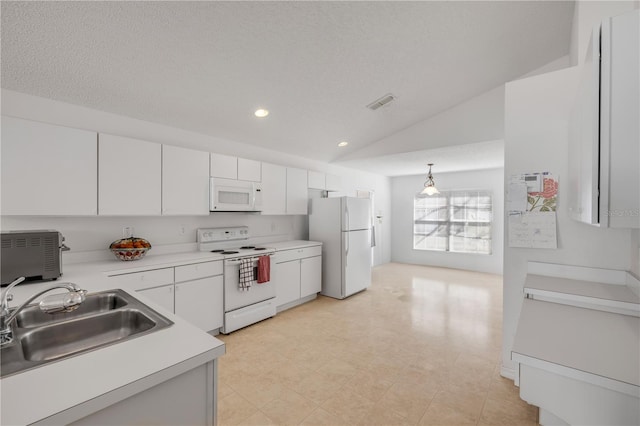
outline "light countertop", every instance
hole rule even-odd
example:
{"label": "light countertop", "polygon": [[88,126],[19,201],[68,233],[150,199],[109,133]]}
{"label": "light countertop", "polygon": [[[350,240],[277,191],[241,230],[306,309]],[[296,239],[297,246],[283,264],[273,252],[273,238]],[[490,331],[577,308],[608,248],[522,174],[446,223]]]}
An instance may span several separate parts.
{"label": "light countertop", "polygon": [[536,300],[524,299],[512,352],[527,357],[573,369],[587,374],[612,380],[636,387],[640,386],[640,347],[637,342],[640,335],[640,318],[632,316]]}
{"label": "light countertop", "polygon": [[545,291],[586,297],[600,299],[616,301],[634,304],[640,304],[640,297],[633,292],[628,286],[595,282],[582,280],[528,274],[524,285],[525,289],[533,289]]}
{"label": "light countertop", "polygon": [[267,243],[263,245],[274,248],[278,251],[303,248],[317,246],[322,244],[321,242],[301,240],[292,240],[294,241],[289,241],[274,243]]}
{"label": "light countertop", "polygon": [[[93,403],[107,393],[127,392],[127,385],[148,381],[153,383],[153,376],[161,372],[165,376],[175,370],[175,375],[217,358],[225,353],[224,343],[171,313],[139,293],[123,288],[127,292],[174,322],[170,327],[122,342],[2,378],[0,384],[2,390],[0,423],[8,425],[33,423],[89,402]],[[15,306],[40,289],[49,287],[58,282],[72,282],[91,292],[112,289],[114,283],[107,278],[107,272],[125,270],[130,273],[141,270],[175,266],[213,260],[221,260],[222,256],[209,253],[193,252],[151,256],[136,261],[124,262],[118,260],[87,263],[64,266],[62,277],[55,281],[32,283],[22,283],[11,290],[15,297],[10,305]]]}

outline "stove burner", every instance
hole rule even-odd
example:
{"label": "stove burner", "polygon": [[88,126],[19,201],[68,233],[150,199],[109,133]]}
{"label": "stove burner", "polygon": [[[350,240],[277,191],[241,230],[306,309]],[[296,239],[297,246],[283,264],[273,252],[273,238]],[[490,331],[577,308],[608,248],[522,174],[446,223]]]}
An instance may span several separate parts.
{"label": "stove burner", "polygon": [[216,253],[221,253],[225,251],[222,249],[215,249],[217,250],[212,250],[209,252]]}
{"label": "stove burner", "polygon": [[243,246],[241,247],[239,248],[241,249],[255,249],[255,246]]}
{"label": "stove burner", "polygon": [[255,248],[253,249],[257,251],[262,250],[266,250],[266,248],[264,247],[257,247],[259,248]]}
{"label": "stove burner", "polygon": [[237,254],[240,252],[236,251],[222,251],[221,254]]}

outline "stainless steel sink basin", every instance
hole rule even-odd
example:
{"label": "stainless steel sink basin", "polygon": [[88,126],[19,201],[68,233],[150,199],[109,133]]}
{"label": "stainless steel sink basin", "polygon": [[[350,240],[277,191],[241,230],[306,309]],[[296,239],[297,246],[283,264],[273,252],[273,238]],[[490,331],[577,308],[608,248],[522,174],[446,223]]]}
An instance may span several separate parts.
{"label": "stainless steel sink basin", "polygon": [[96,293],[87,297],[85,301],[74,311],[65,313],[48,314],[39,309],[38,305],[32,305],[22,310],[16,317],[16,326],[23,328],[31,328],[59,322],[76,318],[119,309],[127,305],[126,299],[120,294],[113,291],[108,292]]}
{"label": "stainless steel sink basin", "polygon": [[40,312],[37,305],[27,307],[17,317],[13,325],[14,341],[0,347],[0,376],[3,377],[93,350],[148,334],[170,326],[174,323],[122,290],[117,289],[87,295],[86,299],[78,309],[72,312],[51,315]]}

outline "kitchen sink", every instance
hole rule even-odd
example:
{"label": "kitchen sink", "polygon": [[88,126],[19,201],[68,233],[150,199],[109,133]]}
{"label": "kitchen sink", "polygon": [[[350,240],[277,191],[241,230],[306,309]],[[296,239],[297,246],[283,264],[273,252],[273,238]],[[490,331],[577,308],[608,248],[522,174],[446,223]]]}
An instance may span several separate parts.
{"label": "kitchen sink", "polygon": [[78,309],[72,312],[49,315],[40,311],[37,304],[27,307],[17,316],[13,328],[13,341],[0,347],[0,376],[3,377],[74,356],[93,350],[125,341],[169,327],[174,323],[122,290],[116,289],[86,295],[86,299]]}

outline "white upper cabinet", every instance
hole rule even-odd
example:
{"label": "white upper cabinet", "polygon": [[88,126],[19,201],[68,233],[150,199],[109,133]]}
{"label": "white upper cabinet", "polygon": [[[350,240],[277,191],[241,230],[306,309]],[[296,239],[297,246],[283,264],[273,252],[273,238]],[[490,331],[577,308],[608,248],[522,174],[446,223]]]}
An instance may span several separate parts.
{"label": "white upper cabinet", "polygon": [[261,162],[242,158],[238,158],[237,169],[237,179],[246,181],[261,182],[262,178],[261,166]]}
{"label": "white upper cabinet", "polygon": [[338,176],[315,171],[308,171],[308,189],[314,189],[330,191],[342,191],[342,185],[341,178]]}
{"label": "white upper cabinet", "polygon": [[[601,103],[601,165],[600,212],[601,224],[621,228],[640,228],[640,124],[640,9],[610,18],[608,28],[603,25],[602,47],[602,79],[610,84],[605,88],[601,87],[601,95],[604,102]],[[605,28],[610,35],[605,38]],[[603,175],[608,172],[608,180]]]}
{"label": "white upper cabinet", "polygon": [[583,67],[581,82],[571,118],[571,135],[569,145],[569,184],[568,197],[569,213],[573,219],[603,227],[640,228],[638,213],[640,209],[640,169],[637,164],[640,157],[640,129],[638,122],[640,111],[640,57],[640,10],[606,19],[593,33],[591,49]]}
{"label": "white upper cabinet", "polygon": [[167,145],[162,145],[162,215],[209,215],[209,165],[210,157],[208,152],[200,151]]}
{"label": "white upper cabinet", "polygon": [[261,162],[237,157],[214,153],[210,153],[210,176],[212,177],[246,181],[261,182]]}
{"label": "white upper cabinet", "polygon": [[327,174],[325,178],[325,189],[328,191],[342,191],[343,189],[342,181],[340,176],[332,175],[331,174]]}
{"label": "white upper cabinet", "polygon": [[98,143],[98,215],[161,215],[161,184],[162,146],[156,143],[106,134],[99,134]]}
{"label": "white upper cabinet", "polygon": [[1,193],[3,215],[97,215],[97,133],[9,117],[2,117]]}
{"label": "white upper cabinet", "polygon": [[262,163],[262,214],[267,215],[275,215],[286,214],[287,177],[287,170],[285,167],[268,163]]}
{"label": "white upper cabinet", "polygon": [[286,168],[286,214],[295,214],[306,215],[308,212],[308,199],[307,170],[294,168]]}
{"label": "white upper cabinet", "polygon": [[238,164],[237,157],[214,153],[210,153],[210,176],[212,177],[230,179],[238,179]]}
{"label": "white upper cabinet", "polygon": [[311,189],[325,190],[325,173],[310,170],[308,173],[308,188]]}

